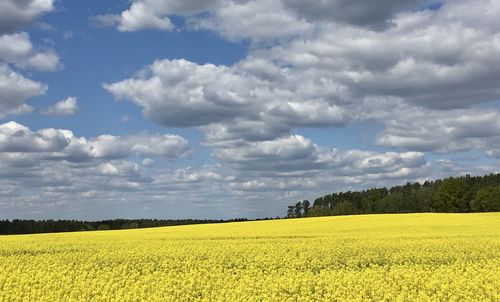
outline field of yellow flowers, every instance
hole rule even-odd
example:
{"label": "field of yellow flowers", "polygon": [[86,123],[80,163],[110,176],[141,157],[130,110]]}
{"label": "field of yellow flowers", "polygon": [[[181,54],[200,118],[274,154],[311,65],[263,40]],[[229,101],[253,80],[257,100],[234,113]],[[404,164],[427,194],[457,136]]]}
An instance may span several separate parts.
{"label": "field of yellow flowers", "polygon": [[500,301],[500,213],[480,214],[415,214],[346,216],[172,227],[132,230],[9,236],[0,236],[0,301],[279,301]]}

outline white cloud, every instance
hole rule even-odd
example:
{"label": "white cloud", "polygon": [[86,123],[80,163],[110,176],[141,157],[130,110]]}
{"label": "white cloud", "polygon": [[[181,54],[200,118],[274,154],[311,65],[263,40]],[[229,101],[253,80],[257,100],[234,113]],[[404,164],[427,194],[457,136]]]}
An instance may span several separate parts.
{"label": "white cloud", "polygon": [[151,28],[170,31],[175,27],[169,17],[176,15],[187,17],[190,29],[205,29],[212,30],[224,37],[231,40],[250,39],[255,42],[263,42],[289,38],[312,32],[319,23],[340,22],[373,28],[385,28],[397,13],[421,8],[431,1],[421,0],[387,1],[375,4],[367,1],[349,1],[337,0],[315,1],[275,0],[263,0],[241,1],[236,0],[182,1],[134,0],[130,7],[119,15],[103,15],[90,18],[92,23],[102,26],[116,26],[121,31],[135,31]]}
{"label": "white cloud", "polygon": [[28,153],[33,152],[53,152],[62,150],[67,146],[71,137],[71,133],[53,129],[45,129],[35,133],[25,126],[22,125],[15,122],[10,122],[0,125],[0,152],[24,152]]}
{"label": "white cloud", "polygon": [[58,55],[53,50],[37,51],[34,49],[27,32],[21,32],[19,33],[0,35],[0,60],[9,63],[13,64],[21,68],[30,68],[42,71],[53,71],[62,68],[62,64],[60,63]]}
{"label": "white cloud", "polygon": [[[61,217],[95,218],[105,209],[112,208],[116,216],[143,212],[134,208],[147,206],[158,210],[157,215],[169,204],[168,210],[179,209],[179,216],[202,217],[253,217],[270,214],[280,214],[292,195],[296,198],[313,198],[327,188],[330,192],[340,189],[399,183],[403,180],[412,180],[464,172],[464,168],[452,162],[427,162],[422,153],[414,152],[402,153],[328,149],[320,147],[300,135],[293,135],[275,140],[250,143],[216,150],[221,157],[221,165],[168,169],[153,163],[149,156],[156,158],[167,157],[177,158],[188,152],[186,141],[178,136],[143,134],[120,137],[107,135],[91,138],[76,137],[71,131],[54,129],[31,130],[27,127],[13,122],[0,125],[0,181],[4,203],[0,205],[4,217],[12,217],[21,210],[29,217],[47,218],[48,212]],[[131,160],[130,155],[143,156],[142,165]],[[46,201],[58,202],[57,207]],[[178,197],[183,195],[183,202],[179,203]],[[55,207],[53,211],[46,211],[51,206]],[[276,203],[268,203],[271,197]],[[38,215],[30,211],[42,211]]]}
{"label": "white cloud", "polygon": [[78,111],[77,98],[73,96],[71,96],[54,104],[43,110],[42,109],[42,114],[48,115],[65,116],[69,116],[73,115]]}
{"label": "white cloud", "polygon": [[[354,150],[325,150],[316,146],[311,149],[318,151],[324,155],[310,157],[310,160],[320,160],[324,165],[321,169],[298,172],[278,166],[278,171],[246,171],[242,169],[235,170],[222,165],[166,169],[158,165],[145,166],[123,159],[100,158],[84,162],[71,162],[54,158],[42,160],[36,158],[36,153],[10,153],[0,152],[0,183],[3,202],[0,206],[2,218],[69,218],[92,219],[109,218],[109,212],[118,217],[134,215],[145,216],[144,207],[151,208],[156,218],[159,214],[177,218],[188,217],[259,217],[271,215],[282,215],[287,204],[298,199],[312,199],[322,194],[342,190],[401,183],[418,179],[428,179],[468,172],[482,174],[488,169],[467,169],[454,162],[448,161],[425,162],[421,153],[382,153]],[[239,152],[237,158],[244,165],[263,158],[286,159],[299,162],[301,152],[307,153],[311,142],[299,137],[291,137],[283,141],[286,146],[280,150],[276,143],[261,144],[251,147],[248,152]]]}
{"label": "white cloud", "polygon": [[149,158],[145,158],[144,160],[143,158],[142,165],[145,166],[149,166],[153,164],[154,162],[155,161]]}
{"label": "white cloud", "polygon": [[391,21],[395,24],[385,31],[375,32],[368,29],[337,24],[323,25],[317,34],[304,38],[295,39],[286,45],[279,45],[268,51],[258,51],[259,55],[301,71],[317,75],[323,73],[330,80],[346,87],[353,100],[369,97],[398,97],[417,106],[442,109],[463,107],[469,105],[499,99],[500,95],[496,79],[500,73],[500,66],[494,58],[500,54],[500,28],[492,19],[490,12],[500,12],[500,6],[490,1],[475,2],[473,6],[467,1],[448,2],[438,11],[421,11],[399,14]]}
{"label": "white cloud", "polygon": [[229,132],[241,133],[246,132],[250,137],[260,125],[269,130],[274,129],[279,132],[270,136],[282,135],[296,126],[343,126],[351,120],[350,112],[336,103],[343,103],[344,91],[342,87],[323,78],[305,78],[301,75],[293,73],[285,68],[280,68],[271,64],[264,70],[261,63],[255,60],[250,59],[231,67],[208,64],[200,65],[184,60],[167,60],[157,61],[145,70],[145,75],[110,84],[105,84],[104,88],[111,92],[116,98],[130,100],[142,108],[145,116],[163,125],[179,127],[207,126],[212,136],[226,135],[214,131],[224,131],[230,136]]}
{"label": "white cloud", "polygon": [[272,140],[255,142],[243,142],[235,143],[224,146],[217,146],[214,151],[214,156],[221,162],[243,173],[254,172],[262,176],[301,176],[322,171],[330,171],[338,176],[359,176],[363,175],[391,173],[405,169],[420,167],[427,163],[424,157],[424,153],[416,152],[397,153],[393,152],[379,153],[370,151],[329,149],[318,146],[305,137],[298,135],[291,135]]}
{"label": "white cloud", "polygon": [[[494,157],[498,130],[468,132],[463,130],[486,128],[486,124],[474,121],[490,109],[475,110],[466,107],[500,99],[500,92],[496,80],[500,75],[500,66],[494,58],[500,56],[500,27],[493,20],[493,12],[500,9],[494,2],[484,0],[482,4],[490,9],[486,15],[475,6],[467,10],[467,1],[446,2],[442,8],[434,11],[429,10],[402,12],[404,6],[422,5],[422,1],[391,2],[390,16],[392,25],[375,31],[371,28],[389,16],[362,21],[345,20],[341,22],[325,21],[322,16],[313,33],[302,35],[299,30],[290,41],[282,41],[271,47],[255,47],[250,50],[248,57],[231,66],[202,65],[184,60],[160,60],[147,67],[140,76],[103,86],[117,98],[131,101],[141,107],[145,116],[164,126],[187,127],[199,127],[205,135],[205,143],[213,149],[218,161],[229,163],[234,156],[248,151],[250,146],[290,139],[295,129],[302,127],[342,127],[371,119],[384,126],[375,142],[380,145],[412,151],[457,152],[480,148]],[[229,5],[253,6],[257,1],[229,2],[217,7],[215,15]],[[286,10],[285,6],[277,8],[273,12]],[[352,5],[336,1],[335,5]],[[233,28],[244,36],[244,30]],[[448,131],[451,126],[461,130]],[[273,19],[263,14],[262,19]],[[469,117],[460,119],[456,114]],[[307,21],[315,18],[303,16]],[[298,3],[287,2],[292,7]],[[307,161],[313,168],[315,162]]]}
{"label": "white cloud", "polygon": [[62,68],[64,66],[60,63],[59,56],[51,49],[39,50],[34,48],[27,32],[10,33],[30,23],[38,16],[53,9],[53,0],[39,0],[17,1],[6,0],[0,3],[0,120],[8,115],[17,114],[22,114],[30,112],[34,109],[25,102],[29,99],[43,94],[47,91],[47,86],[41,83],[36,82],[25,77],[12,69],[14,66],[23,69],[32,69],[42,71],[54,71]]}
{"label": "white cloud", "polygon": [[[245,26],[260,18],[264,22],[274,22],[272,14],[293,17],[293,11],[315,26],[312,32],[293,29],[289,40],[284,40],[271,47],[255,47],[250,50],[248,57],[232,66],[200,65],[184,60],[159,60],[148,67],[141,76],[103,86],[117,98],[129,100],[141,107],[145,116],[165,126],[186,127],[200,126],[205,135],[205,142],[222,161],[225,150],[287,138],[299,127],[342,127],[367,120],[374,120],[385,126],[376,141],[379,145],[416,151],[453,152],[481,148],[493,155],[494,139],[477,133],[462,134],[452,131],[443,131],[438,134],[436,130],[456,126],[462,129],[477,128],[474,119],[489,109],[472,111],[466,107],[497,100],[500,96],[497,79],[500,75],[500,66],[495,58],[500,55],[500,29],[494,17],[500,6],[493,2],[485,0],[475,6],[463,0],[446,3],[438,10],[409,10],[424,5],[426,1],[386,2],[383,10],[376,6],[369,6],[366,11],[359,11],[360,3],[336,1],[328,2],[339,10],[353,13],[344,17],[323,15],[327,2],[315,3],[301,14],[299,10],[301,3],[283,0],[265,2],[262,14],[257,14],[259,1],[229,1],[207,8],[211,13],[202,17],[211,22],[217,19],[236,34],[225,34],[231,38],[248,37],[245,30],[226,20],[233,18]],[[467,113],[473,117],[459,120],[454,114],[460,112]],[[240,12],[249,12],[257,18],[241,18]],[[249,26],[257,36],[259,26]],[[497,134],[496,130],[486,136],[494,138]],[[223,29],[212,29],[224,35]]]}
{"label": "white cloud", "polygon": [[111,84],[104,85],[104,88],[111,92],[117,99],[127,99],[132,101],[143,108],[144,115],[162,124],[169,126],[198,126],[220,121],[236,116],[252,105],[252,93],[259,93],[247,90],[249,83],[257,83],[258,79],[239,74],[229,68],[210,64],[200,65],[184,60],[164,60],[155,62],[146,71],[152,75],[148,77],[134,78]]}
{"label": "white cloud", "polygon": [[304,33],[312,30],[313,26],[306,21],[298,19],[293,12],[287,10],[279,0],[231,1],[216,0],[204,1],[171,1],[149,0],[134,0],[130,7],[118,15],[102,15],[91,17],[89,22],[96,26],[116,26],[119,31],[126,32],[153,29],[172,31],[175,27],[170,18],[175,15],[187,17],[188,29],[195,30],[206,29],[215,31],[224,37],[232,40],[251,39],[257,42],[295,36],[299,33]]}
{"label": "white cloud", "polygon": [[11,153],[35,153],[32,155],[41,160],[64,160],[72,162],[85,162],[97,159],[119,159],[134,155],[149,157],[153,156],[174,159],[187,155],[189,151],[188,141],[178,135],[141,134],[125,136],[102,135],[96,138],[88,139],[84,137],[77,137],[70,131],[50,128],[33,131],[27,127],[15,122],[8,122],[0,126],[0,152]]}
{"label": "white cloud", "polygon": [[389,112],[380,111],[377,118],[385,123],[385,128],[376,139],[376,143],[383,146],[439,153],[451,153],[477,149],[486,151],[491,155],[497,154],[500,141],[500,111],[481,108],[458,109],[442,111],[435,111],[423,108],[416,108],[408,106],[400,106],[397,110],[398,114],[394,115]]}
{"label": "white cloud", "polygon": [[190,15],[214,8],[223,1],[216,0],[202,1],[172,1],[150,0],[134,0],[129,9],[124,11],[119,15],[111,15],[113,14],[93,16],[90,19],[91,24],[98,27],[115,26],[116,24],[118,30],[124,32],[136,31],[148,29],[154,29],[168,31],[173,30],[175,26],[168,16],[175,15]]}
{"label": "white cloud", "polygon": [[33,54],[32,56],[28,58],[26,62],[19,65],[21,67],[29,67],[37,70],[44,71],[53,71],[58,70],[64,67],[62,63],[60,62],[59,57],[54,51],[50,50],[49,51],[38,53]]}
{"label": "white cloud", "polygon": [[317,147],[309,140],[299,135],[291,135],[291,136],[279,138],[274,140],[235,144],[215,149],[214,156],[221,161],[241,171],[272,171],[278,173],[282,171],[301,171],[305,170],[318,169],[321,164],[318,160],[318,152]]}
{"label": "white cloud", "polygon": [[115,26],[119,24],[121,19],[119,15],[107,14],[105,15],[101,15],[93,16],[89,17],[89,22],[91,26],[98,27],[110,27]]}
{"label": "white cloud", "polygon": [[0,33],[11,32],[18,30],[21,27],[31,23],[38,17],[43,14],[54,10],[54,0],[28,0],[24,1],[14,0],[4,0],[0,2]]}
{"label": "white cloud", "polygon": [[118,26],[118,30],[126,32],[127,31],[135,31],[148,28],[164,30],[168,31],[172,30],[174,26],[168,17],[159,17],[151,8],[140,2],[136,2],[132,4],[129,10],[122,12],[120,20],[120,24]]}
{"label": "white cloud", "polygon": [[192,29],[204,29],[213,30],[229,40],[233,40],[250,39],[255,42],[264,42],[271,41],[293,37],[311,32],[314,28],[313,25],[296,17],[294,13],[287,11],[279,0],[255,0],[253,1],[225,1],[223,5],[217,7],[210,13],[208,17],[195,17],[190,20]]}
{"label": "white cloud", "polygon": [[29,112],[33,109],[24,102],[30,98],[44,94],[47,89],[47,86],[37,82],[30,80],[15,72],[7,66],[0,64],[0,118],[2,118],[9,114],[17,114]]}

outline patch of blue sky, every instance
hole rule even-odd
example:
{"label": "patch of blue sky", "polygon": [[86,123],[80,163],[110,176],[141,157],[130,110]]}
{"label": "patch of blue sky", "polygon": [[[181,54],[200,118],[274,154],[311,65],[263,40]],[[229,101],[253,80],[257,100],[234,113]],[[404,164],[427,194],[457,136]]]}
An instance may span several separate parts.
{"label": "patch of blue sky", "polygon": [[[139,71],[157,60],[166,59],[185,59],[201,64],[206,63],[231,65],[245,57],[247,45],[227,41],[208,31],[172,31],[148,30],[137,32],[117,32],[115,28],[93,28],[89,22],[89,17],[99,14],[118,13],[129,5],[121,1],[94,1],[65,1],[58,11],[45,16],[39,21],[52,25],[54,30],[41,30],[35,25],[28,30],[34,45],[44,45],[52,47],[59,55],[64,69],[54,72],[30,72],[26,74],[32,79],[48,85],[49,89],[44,95],[32,99],[27,103],[37,109],[33,113],[22,116],[8,116],[12,120],[29,125],[32,129],[49,128],[71,129],[80,136],[93,137],[103,134],[122,135],[140,131],[149,131],[157,133],[170,133],[182,135],[191,141],[198,139],[199,134],[197,129],[166,128],[158,125],[142,117],[141,108],[129,102],[116,101],[102,86],[102,84],[115,82],[134,75]],[[74,117],[49,117],[38,114],[40,110],[69,96],[77,96],[79,111]],[[183,17],[172,17],[173,22],[182,26]]]}

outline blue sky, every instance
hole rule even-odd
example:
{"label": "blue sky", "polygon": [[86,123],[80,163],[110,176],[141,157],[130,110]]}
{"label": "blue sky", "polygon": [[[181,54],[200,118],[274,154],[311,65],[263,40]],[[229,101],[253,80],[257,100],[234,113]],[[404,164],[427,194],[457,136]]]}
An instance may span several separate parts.
{"label": "blue sky", "polygon": [[492,1],[451,1],[397,0],[374,4],[363,1],[299,1],[293,0],[211,1],[144,0],[122,1],[7,0],[0,4],[0,194],[0,218],[57,218],[92,219],[127,217],[184,218],[218,218],[282,216],[287,204],[337,191],[384,186],[460,175],[498,172],[500,153],[499,79],[500,29],[496,18],[500,5]]}
{"label": "blue sky", "polygon": [[[30,102],[34,107],[40,108],[71,95],[77,95],[80,100],[80,113],[69,119],[56,120],[35,114],[23,117],[35,128],[58,127],[70,129],[83,136],[97,136],[105,132],[111,134],[122,135],[138,129],[166,132],[165,128],[156,125],[141,117],[140,109],[126,102],[116,102],[113,97],[102,88],[102,84],[115,81],[132,76],[139,70],[155,60],[164,58],[173,59],[184,58],[201,64],[208,63],[231,65],[243,58],[246,50],[244,43],[232,43],[217,37],[214,33],[206,31],[186,32],[170,32],[151,30],[122,34],[111,28],[95,28],[89,21],[89,17],[112,12],[117,13],[127,8],[128,3],[124,1],[90,1],[85,3],[65,1],[55,3],[55,12],[43,16],[39,21],[51,25],[53,30],[40,30],[36,23],[25,30],[30,33],[33,43],[38,45],[53,44],[64,65],[64,69],[51,73],[36,73],[33,78],[49,85],[49,89],[46,94]],[[191,135],[190,129],[169,129],[166,131]],[[122,123],[122,116],[131,116],[128,123]]]}

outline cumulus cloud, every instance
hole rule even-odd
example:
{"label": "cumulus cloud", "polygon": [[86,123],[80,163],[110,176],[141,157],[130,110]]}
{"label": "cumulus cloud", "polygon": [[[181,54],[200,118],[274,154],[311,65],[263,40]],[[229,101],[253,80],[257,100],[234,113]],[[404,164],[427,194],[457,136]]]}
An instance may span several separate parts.
{"label": "cumulus cloud", "polygon": [[[256,143],[237,150],[229,150],[221,164],[194,167],[166,168],[159,165],[140,164],[122,156],[116,147],[122,138],[107,136],[86,140],[95,157],[84,161],[71,161],[66,158],[55,156],[55,152],[68,153],[65,140],[69,137],[69,146],[74,139],[70,134],[52,130],[31,131],[22,125],[11,123],[0,127],[0,145],[4,146],[0,153],[0,180],[2,201],[0,205],[2,218],[71,218],[90,219],[109,218],[109,213],[118,217],[137,215],[144,217],[155,217],[166,215],[170,217],[260,217],[268,215],[283,215],[283,210],[290,201],[306,198],[310,199],[322,193],[400,183],[406,181],[428,179],[461,173],[482,174],[486,169],[471,170],[451,161],[426,161],[423,153],[413,152],[402,153],[328,149],[321,148],[302,136],[294,135],[274,141]],[[266,161],[273,169],[246,170]],[[138,148],[130,153],[140,152],[149,155],[153,152]],[[318,163],[312,170],[307,161]],[[153,213],[143,212],[146,205]],[[23,145],[19,140],[32,141]],[[19,216],[21,209],[25,216]]]}
{"label": "cumulus cloud", "polygon": [[47,89],[47,86],[24,77],[11,69],[7,65],[0,64],[0,118],[2,118],[9,114],[19,114],[31,111],[33,108],[26,104],[25,101],[33,97],[44,94]]}
{"label": "cumulus cloud", "polygon": [[22,125],[15,122],[9,122],[0,125],[0,151],[3,152],[52,152],[59,151],[68,145],[69,139],[72,133],[59,130],[51,129],[45,129],[35,133],[25,126]]}
{"label": "cumulus cloud", "polygon": [[[3,189],[1,195],[5,203],[0,205],[4,217],[11,217],[22,208],[28,217],[47,217],[47,209],[53,206],[48,200],[60,202],[56,207],[58,216],[85,217],[110,208],[117,215],[131,213],[137,207],[147,206],[162,211],[167,204],[188,216],[216,217],[263,216],[272,208],[273,213],[279,213],[291,198],[311,198],[326,188],[331,191],[392,183],[463,172],[464,168],[452,162],[428,162],[422,152],[377,152],[371,151],[328,149],[317,145],[301,135],[291,135],[273,140],[250,142],[215,149],[215,156],[221,163],[210,166],[186,167],[169,169],[157,164],[151,166],[152,158],[178,158],[190,152],[186,141],[177,135],[139,134],[120,137],[108,135],[102,135],[96,138],[77,137],[70,131],[50,128],[34,131],[14,121],[0,125],[0,183]],[[261,201],[258,205],[252,202],[250,207],[239,201]],[[21,194],[18,188],[22,188],[22,203],[13,203]],[[143,161],[134,162],[134,156],[141,156]],[[183,196],[184,203],[178,203],[178,196]],[[266,202],[271,198],[277,202],[272,204]],[[233,205],[228,213],[228,204]],[[40,215],[29,211],[40,211]]]}
{"label": "cumulus cloud", "polygon": [[157,135],[144,134],[140,135],[135,135],[130,138],[128,143],[132,151],[144,157],[150,157],[157,156],[171,158],[175,158],[187,155],[189,152],[188,141],[181,137],[176,135]]}
{"label": "cumulus cloud", "polygon": [[348,1],[350,0],[324,0],[320,1],[310,0],[281,0],[284,5],[300,16],[311,22],[316,22],[320,20],[338,22],[343,22],[354,25],[365,26],[375,28],[382,28],[388,25],[395,14],[412,9],[420,8],[425,4],[431,1],[419,0],[394,0],[379,2],[364,0]]}
{"label": "cumulus cloud", "polygon": [[24,1],[14,0],[5,0],[0,3],[0,34],[8,32],[12,32],[16,31],[20,28],[31,23],[42,14],[50,12],[54,10],[54,0],[28,0]]}
{"label": "cumulus cloud", "polygon": [[[252,48],[247,58],[231,66],[202,65],[184,60],[160,60],[147,67],[139,76],[103,86],[117,98],[128,100],[142,108],[144,115],[162,125],[170,127],[199,127],[205,135],[205,143],[214,149],[214,156],[220,161],[232,165],[231,158],[246,160],[245,154],[253,147],[284,144],[293,138],[293,130],[302,127],[343,127],[368,120],[373,120],[384,127],[374,142],[382,146],[420,152],[459,152],[474,149],[482,149],[495,157],[497,129],[483,130],[489,122],[477,122],[489,109],[469,109],[477,104],[499,100],[500,92],[496,80],[500,75],[500,66],[495,59],[500,53],[498,45],[500,28],[494,20],[495,13],[500,7],[491,1],[482,1],[483,7],[489,7],[487,13],[463,0],[445,3],[440,9],[407,11],[408,8],[424,5],[423,1],[388,2],[383,16],[372,10],[368,10],[373,16],[364,16],[350,20],[324,21],[325,16],[313,17],[320,11],[309,11],[303,20],[317,20],[314,32],[303,35],[298,32],[291,40],[278,42],[275,46]],[[229,2],[219,5],[211,19],[227,5],[252,6],[257,1]],[[293,1],[283,1],[271,12],[280,12],[300,4]],[[357,12],[357,4],[333,1],[332,5]],[[391,26],[373,30],[373,26],[390,19]],[[316,161],[304,157],[309,167],[315,167]],[[267,165],[256,162],[251,163],[264,169]],[[243,35],[245,31],[229,26]],[[278,5],[271,0],[267,5]],[[263,14],[262,19],[273,19]],[[488,120],[497,118],[490,114]]]}
{"label": "cumulus cloud", "polygon": [[300,135],[292,135],[267,141],[251,142],[245,142],[224,146],[218,146],[214,152],[214,156],[222,162],[240,171],[257,171],[262,175],[305,175],[312,171],[335,171],[335,175],[351,175],[378,174],[398,171],[402,169],[422,166],[426,164],[424,153],[416,152],[397,153],[393,152],[379,153],[370,151],[329,149],[321,147],[313,143],[308,139]]}
{"label": "cumulus cloud", "polygon": [[[347,87],[353,99],[361,99],[365,97],[398,97],[403,101],[410,102],[414,105],[440,109],[456,108],[487,101],[497,100],[500,94],[495,80],[500,73],[500,66],[494,58],[499,54],[499,40],[500,28],[494,22],[489,12],[498,12],[500,8],[496,3],[485,1],[471,7],[469,1],[455,1],[446,3],[441,9],[434,11],[421,11],[399,14],[391,21],[395,24],[386,30],[377,32],[362,28],[336,24],[325,25],[316,35],[302,39],[296,39],[287,45],[278,45],[268,52],[259,52],[271,60],[278,60],[284,65],[293,66],[299,70],[327,74],[328,78]],[[483,14],[486,6],[488,13]]]}
{"label": "cumulus cloud", "polygon": [[53,0],[38,0],[16,1],[7,0],[0,3],[0,119],[12,114],[24,114],[34,109],[25,102],[29,99],[43,94],[47,91],[47,86],[27,78],[11,68],[31,69],[41,71],[52,71],[57,70],[63,67],[58,56],[53,49],[38,50],[33,47],[28,33],[24,32],[15,32],[24,26],[29,24],[42,14],[49,12],[53,10]]}
{"label": "cumulus cloud", "polygon": [[[313,119],[317,124],[329,125],[333,115],[339,125],[345,124],[347,107],[341,105],[358,102],[368,97],[395,98],[420,106],[440,109],[455,108],[498,99],[500,92],[495,80],[500,72],[500,65],[493,59],[500,54],[497,43],[498,29],[488,17],[476,22],[462,22],[478,14],[476,10],[465,10],[463,0],[447,4],[437,11],[421,11],[397,15],[393,20],[394,26],[382,32],[375,32],[368,29],[336,24],[325,25],[315,34],[306,38],[297,38],[284,45],[279,45],[266,49],[255,49],[248,58],[231,67],[195,64],[187,61],[157,61],[150,67],[151,77],[131,79],[104,86],[117,97],[132,100],[143,108],[146,116],[167,125],[181,124],[167,112],[175,112],[176,117],[189,113],[207,112],[197,123],[188,114],[186,125],[201,125],[220,121],[235,114],[232,109],[250,103],[249,99],[258,100],[258,104],[271,103],[256,111],[264,111],[277,117],[295,115],[295,120],[311,125]],[[172,108],[174,98],[188,100],[182,108]],[[491,12],[499,7],[488,2]],[[200,112],[193,111],[191,104],[197,104]],[[232,92],[221,96],[228,86]],[[155,93],[147,93],[143,84]],[[179,90],[174,96],[172,87]],[[203,78],[209,74],[213,75],[209,79]]]}
{"label": "cumulus cloud", "polygon": [[73,96],[71,96],[54,104],[43,110],[42,109],[42,114],[48,115],[65,116],[69,116],[73,115],[78,111],[77,98]]}
{"label": "cumulus cloud", "polygon": [[0,60],[10,63],[22,68],[30,68],[43,71],[53,71],[62,68],[62,64],[60,63],[58,55],[53,50],[39,51],[35,50],[30,40],[28,33],[24,32],[19,32],[21,33],[7,34],[0,36]]}
{"label": "cumulus cloud", "polygon": [[317,147],[309,140],[299,135],[292,135],[287,137],[283,137],[273,140],[248,143],[244,143],[240,145],[235,144],[227,147],[216,148],[214,152],[214,156],[223,162],[243,171],[249,171],[253,170],[262,171],[268,170],[278,173],[281,171],[297,171],[308,170],[318,168],[322,163],[318,161],[318,152]]}
{"label": "cumulus cloud", "polygon": [[172,1],[150,0],[134,0],[130,8],[117,15],[110,14],[94,16],[90,18],[91,24],[99,27],[112,26],[116,25],[119,31],[126,32],[148,29],[155,29],[169,31],[173,30],[175,26],[168,16],[173,15],[190,15],[211,9],[217,5],[221,1],[217,0],[203,1]]}
{"label": "cumulus cloud", "polygon": [[131,155],[137,155],[145,157],[155,156],[173,159],[187,155],[189,151],[188,141],[181,137],[176,135],[144,134],[131,135],[122,137],[109,135],[102,135],[96,138],[88,139],[84,137],[77,137],[70,131],[50,128],[33,131],[23,125],[13,122],[10,122],[0,125],[0,152],[9,153],[34,153],[34,156],[40,159],[53,160],[64,160],[72,162],[83,162],[98,159],[118,159],[125,158]]}
{"label": "cumulus cloud", "polygon": [[500,113],[495,110],[481,108],[473,109],[458,109],[443,111],[434,111],[423,108],[416,108],[406,106],[398,109],[398,115],[394,116],[381,112],[379,118],[384,121],[385,128],[376,139],[377,144],[388,147],[404,148],[410,150],[417,150],[427,152],[445,153],[458,152],[477,149],[483,149],[492,155],[497,153],[500,140]]}
{"label": "cumulus cloud", "polygon": [[[484,1],[471,7],[467,1],[447,2],[438,10],[414,10],[425,5],[427,1],[389,1],[378,7],[368,5],[367,11],[359,11],[360,2],[329,1],[316,3],[300,13],[301,2],[284,1],[268,1],[266,12],[286,15],[293,11],[306,21],[315,24],[315,30],[304,35],[297,29],[293,38],[270,47],[254,47],[248,57],[232,66],[201,65],[183,60],[159,60],[147,68],[143,75],[103,86],[117,98],[131,101],[141,107],[145,116],[165,126],[188,127],[200,126],[205,135],[206,143],[215,149],[214,154],[224,154],[224,149],[288,138],[294,129],[301,127],[344,127],[353,123],[374,119],[385,126],[375,142],[380,145],[397,148],[402,147],[411,151],[456,152],[480,147],[494,154],[484,136],[476,133],[462,134],[450,131],[436,135],[435,129],[448,129],[459,123],[462,130],[475,128],[474,118],[485,112],[463,109],[476,104],[498,100],[500,96],[496,80],[500,74],[500,66],[495,59],[500,53],[498,45],[500,29],[494,18],[500,6],[490,1]],[[239,20],[238,11],[251,11],[258,1],[228,2],[214,5],[212,14],[200,18],[216,19],[228,6],[236,9],[227,11],[228,16]],[[327,14],[322,15],[327,4],[336,9],[353,13],[344,15],[346,19],[333,15],[327,20]],[[232,25],[228,27],[245,37],[245,30]],[[372,27],[389,21],[391,25],[374,31]],[[460,120],[455,114],[460,112],[474,117]],[[274,18],[265,14],[257,14],[268,23]]]}
{"label": "cumulus cloud", "polygon": [[216,32],[227,39],[235,41],[243,39],[248,39],[259,43],[295,37],[310,32],[314,29],[314,25],[298,18],[294,13],[286,9],[279,0],[256,0],[252,1],[225,1],[224,4],[212,10],[208,16],[196,17],[189,19],[191,29],[208,29]]}
{"label": "cumulus cloud", "polygon": [[351,1],[337,0],[315,1],[275,0],[265,0],[239,1],[238,0],[185,1],[134,0],[131,6],[119,15],[104,15],[92,17],[90,22],[102,26],[116,26],[121,31],[136,31],[151,28],[170,31],[175,27],[169,17],[175,15],[187,17],[188,28],[197,30],[202,29],[212,30],[224,37],[231,40],[250,39],[255,42],[262,42],[289,38],[312,32],[321,23],[339,22],[357,26],[364,26],[370,28],[385,28],[398,12],[420,9],[430,2],[423,0],[385,1],[382,3],[373,3],[369,1]]}
{"label": "cumulus cloud", "polygon": [[117,28],[121,31],[136,31],[141,29],[150,28],[164,30],[172,30],[174,26],[168,17],[160,17],[153,11],[147,6],[143,3],[139,2],[134,2],[129,10],[122,12],[120,19],[120,23]]}
{"label": "cumulus cloud", "polygon": [[199,65],[182,59],[173,61],[167,60],[157,61],[148,68],[149,77],[134,78],[111,84],[107,84],[103,86],[117,98],[130,100],[143,108],[144,115],[166,126],[197,126],[219,121],[235,116],[251,105],[251,92],[246,90],[247,86],[246,81],[257,81],[248,76],[238,74],[226,67],[209,64]]}
{"label": "cumulus cloud", "polygon": [[[339,104],[344,102],[344,88],[323,78],[305,79],[298,74],[271,64],[265,67],[257,60],[249,59],[232,67],[218,66],[210,64],[200,65],[184,60],[160,60],[149,66],[142,76],[104,85],[116,98],[130,100],[142,108],[145,116],[165,126],[184,127],[204,126],[212,138],[230,139],[242,136],[250,140],[260,137],[276,137],[287,133],[296,126],[343,126],[351,120],[351,113]],[[261,129],[259,135],[257,129]]]}

